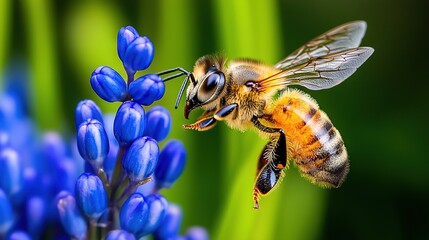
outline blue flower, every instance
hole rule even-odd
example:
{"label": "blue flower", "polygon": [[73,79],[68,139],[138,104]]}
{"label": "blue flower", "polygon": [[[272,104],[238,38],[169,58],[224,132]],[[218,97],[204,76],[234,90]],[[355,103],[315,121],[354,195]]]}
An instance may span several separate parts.
{"label": "blue flower", "polygon": [[162,151],[161,151],[157,167],[155,171],[155,178],[158,189],[163,188],[167,188],[171,187],[174,182],[176,181],[183,171],[186,163],[186,153],[185,149],[183,145],[180,141],[175,140],[171,140],[171,141],[167,143]]}
{"label": "blue flower", "polygon": [[134,193],[125,201],[120,210],[119,218],[120,220],[120,224],[121,228],[129,232],[134,234],[138,232],[139,230],[143,228],[147,221],[148,217],[149,209],[147,204],[142,194],[138,193]]}
{"label": "blue flower", "polygon": [[10,197],[12,201],[19,201],[22,196],[23,186],[24,182],[22,161],[19,157],[18,153],[12,148],[7,147],[0,150],[0,188],[4,190],[6,194]]}
{"label": "blue flower", "polygon": [[149,74],[141,77],[133,81],[129,85],[129,93],[133,100],[143,105],[148,106],[152,104],[153,102],[158,100],[162,98],[165,92],[165,85],[159,75],[155,74]]}
{"label": "blue flower", "polygon": [[209,239],[209,235],[206,229],[202,227],[198,227],[196,226],[188,229],[185,235],[185,238],[188,240],[207,240]]}
{"label": "blue flower", "polygon": [[77,143],[79,152],[82,157],[91,164],[96,171],[102,167],[103,162],[107,155],[109,150],[109,144],[107,135],[102,124],[97,120],[93,119],[89,119],[80,125],[77,136]]}
{"label": "blue flower", "polygon": [[8,240],[31,240],[31,238],[26,232],[19,230],[13,232],[8,236]]}
{"label": "blue flower", "polygon": [[162,195],[158,194],[152,194],[147,196],[146,197],[146,201],[148,205],[149,211],[148,215],[148,219],[145,225],[139,231],[136,235],[139,237],[141,237],[154,232],[156,230],[157,230],[163,221],[167,211],[168,203],[166,199]]}
{"label": "blue flower", "polygon": [[81,214],[76,204],[75,198],[69,193],[65,191],[61,191],[57,196],[56,200],[56,204],[58,211],[60,220],[64,228],[69,235],[77,239],[85,239],[87,230],[87,224],[85,220]]}
{"label": "blue flower", "polygon": [[88,173],[84,173],[77,179],[75,192],[76,196],[76,200],[80,208],[85,215],[92,219],[96,219],[100,217],[107,208],[107,194],[102,182],[98,176]]}
{"label": "blue flower", "polygon": [[46,222],[48,213],[48,201],[47,201],[43,198],[39,196],[33,196],[27,200],[26,205],[26,213],[25,217],[27,220],[28,232],[33,236],[41,236],[45,227]]}
{"label": "blue flower", "polygon": [[132,101],[126,101],[120,106],[116,114],[114,122],[114,134],[118,142],[122,146],[126,146],[132,143],[136,139],[143,136],[144,131],[145,127],[145,112],[143,108],[139,104]]}
{"label": "blue flower", "polygon": [[0,188],[0,236],[4,235],[10,230],[14,223],[15,219],[13,212],[12,206],[7,196],[4,191]]}
{"label": "blue flower", "polygon": [[148,111],[146,115],[147,126],[145,129],[144,134],[145,136],[149,136],[153,138],[157,141],[159,142],[165,139],[168,135],[170,131],[171,127],[171,115],[167,109],[161,106],[155,106]]}
{"label": "blue flower", "polygon": [[126,231],[117,229],[118,230],[113,230],[108,233],[105,239],[106,240],[134,240],[136,239],[133,234],[130,233]]}
{"label": "blue flower", "polygon": [[154,47],[151,41],[146,37],[136,37],[127,47],[125,53],[122,59],[124,66],[127,71],[133,71],[144,70],[148,68],[152,61],[154,56]]}
{"label": "blue flower", "polygon": [[99,107],[92,100],[88,99],[79,102],[75,110],[75,123],[76,129],[78,129],[80,125],[80,124],[89,119],[95,119],[99,121],[99,122],[103,124],[103,119],[101,111]]}
{"label": "blue flower", "polygon": [[131,26],[127,26],[121,28],[118,33],[117,40],[117,47],[118,55],[122,62],[123,60],[124,62],[124,56],[128,46],[132,42],[136,39],[139,35],[135,28]]}
{"label": "blue flower", "polygon": [[132,183],[137,183],[146,179],[150,177],[153,173],[155,169],[156,165],[158,161],[159,152],[159,148],[156,141],[149,137],[143,137],[134,141],[128,149],[125,154],[122,161],[122,165],[127,175],[130,179]]}
{"label": "blue flower", "polygon": [[97,94],[101,98],[106,101],[110,102],[121,101],[125,100],[127,93],[127,89],[126,84],[123,78],[116,71],[109,67],[101,66],[96,69],[92,74],[90,80],[91,85],[93,89]]}
{"label": "blue flower", "polygon": [[182,212],[179,206],[174,204],[169,204],[164,219],[159,227],[155,232],[154,234],[156,238],[161,239],[168,239],[176,237],[178,237],[180,228],[182,221]]}

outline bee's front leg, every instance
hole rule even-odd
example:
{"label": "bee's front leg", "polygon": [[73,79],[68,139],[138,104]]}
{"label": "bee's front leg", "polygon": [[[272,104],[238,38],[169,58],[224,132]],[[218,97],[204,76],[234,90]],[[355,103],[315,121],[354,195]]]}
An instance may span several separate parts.
{"label": "bee's front leg", "polygon": [[254,208],[259,208],[259,204],[258,202],[261,194],[263,196],[267,194],[277,187],[284,175],[283,170],[287,165],[287,155],[286,136],[283,130],[278,128],[273,128],[265,126],[255,117],[252,120],[253,123],[259,130],[270,133],[279,133],[278,138],[277,136],[271,139],[271,141],[266,145],[261,154],[258,163],[253,195],[255,203]]}
{"label": "bee's front leg", "polygon": [[217,121],[216,120],[213,116],[211,117],[203,118],[192,124],[183,125],[183,128],[186,129],[190,129],[200,131],[205,131],[210,129],[214,127]]}
{"label": "bee's front leg", "polygon": [[[238,104],[233,103],[235,104],[230,104],[223,107],[214,114],[213,116],[201,118],[201,116],[198,121],[192,124],[187,125],[183,125],[184,130],[185,129],[191,129],[199,131],[205,131],[210,129],[214,127],[217,122],[217,121],[221,121],[223,120],[237,108]],[[204,116],[211,112],[212,111],[207,111],[202,115]]]}

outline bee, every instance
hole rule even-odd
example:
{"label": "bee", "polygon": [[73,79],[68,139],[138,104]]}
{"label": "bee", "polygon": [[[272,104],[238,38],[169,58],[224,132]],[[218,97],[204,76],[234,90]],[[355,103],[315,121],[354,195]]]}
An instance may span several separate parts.
{"label": "bee", "polygon": [[182,126],[186,129],[205,131],[214,127],[218,121],[223,121],[232,128],[242,131],[253,129],[269,140],[260,154],[256,169],[256,176],[253,191],[254,208],[259,208],[260,197],[272,192],[280,183],[284,175],[283,170],[288,168],[290,162],[294,162],[303,176],[312,182],[324,187],[340,187],[349,170],[348,156],[342,137],[329,118],[319,107],[315,100],[306,93],[288,87],[294,85],[302,86],[311,90],[319,90],[331,88],[339,84],[354,73],[371,55],[375,49],[368,47],[359,47],[366,30],[366,23],[362,21],[353,21],[332,29],[310,41],[273,66],[251,59],[238,59],[227,62],[225,57],[213,55],[203,56],[196,61],[193,71],[189,72],[182,68],[172,69],[157,73],[161,75],[178,72],[162,80],[167,81],[182,75],[186,75],[176,101],[177,107],[188,81],[191,81],[186,92],[186,103],[183,114],[187,120],[193,110],[200,108],[206,110],[196,122]]}

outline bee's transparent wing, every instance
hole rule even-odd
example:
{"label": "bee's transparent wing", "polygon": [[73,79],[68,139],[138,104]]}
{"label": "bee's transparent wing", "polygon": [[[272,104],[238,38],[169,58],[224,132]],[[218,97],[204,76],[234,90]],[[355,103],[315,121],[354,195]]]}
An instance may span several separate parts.
{"label": "bee's transparent wing", "polygon": [[318,90],[330,88],[337,85],[353,74],[369,57],[373,53],[374,49],[369,47],[359,47],[338,52],[312,59],[306,62],[288,69],[280,71],[273,75],[258,82],[258,89],[262,91],[266,89],[273,88],[282,89],[289,85],[300,85],[312,90]]}
{"label": "bee's transparent wing", "polygon": [[362,21],[354,21],[342,25],[330,30],[307,43],[296,50],[287,57],[275,65],[276,68],[282,70],[286,70],[310,61],[314,59],[353,48],[357,48],[360,44],[366,30],[366,22]]}

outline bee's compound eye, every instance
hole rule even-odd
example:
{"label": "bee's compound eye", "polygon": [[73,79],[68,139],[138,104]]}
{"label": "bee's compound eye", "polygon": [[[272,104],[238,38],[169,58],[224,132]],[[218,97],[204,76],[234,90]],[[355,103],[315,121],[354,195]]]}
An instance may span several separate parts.
{"label": "bee's compound eye", "polygon": [[205,103],[210,101],[216,97],[220,92],[223,88],[225,81],[223,73],[219,72],[213,72],[203,80],[203,82],[198,91],[198,99],[201,103]]}

